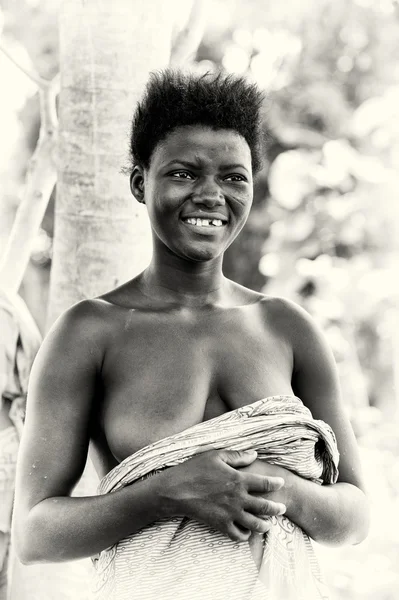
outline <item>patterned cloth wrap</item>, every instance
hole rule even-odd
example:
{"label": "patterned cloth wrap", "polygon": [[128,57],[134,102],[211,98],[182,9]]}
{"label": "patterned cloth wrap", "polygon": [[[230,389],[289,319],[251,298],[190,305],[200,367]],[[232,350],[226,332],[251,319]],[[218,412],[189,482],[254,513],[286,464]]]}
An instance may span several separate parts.
{"label": "patterned cloth wrap", "polygon": [[[97,600],[184,600],[188,598],[202,600],[312,600],[328,598],[317,561],[309,537],[285,516],[271,517],[272,527],[266,534],[253,533],[249,542],[238,543],[206,525],[186,517],[159,520],[103,551],[92,559],[95,567],[93,593]],[[174,466],[202,452],[217,449],[241,450],[256,449],[259,458],[286,468],[314,482],[331,484],[337,481],[339,456],[333,431],[325,422],[313,419],[311,413],[296,396],[280,395],[265,398],[189,428],[182,432],[149,445],[127,458],[105,476],[100,483],[97,493],[102,494],[113,492],[168,467]]]}

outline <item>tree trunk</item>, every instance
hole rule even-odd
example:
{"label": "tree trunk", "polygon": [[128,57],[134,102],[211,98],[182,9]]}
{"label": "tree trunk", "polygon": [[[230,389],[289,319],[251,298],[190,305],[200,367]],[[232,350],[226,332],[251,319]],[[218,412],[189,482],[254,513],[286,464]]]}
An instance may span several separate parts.
{"label": "tree trunk", "polygon": [[144,3],[121,0],[110,2],[91,0],[70,0],[62,4],[60,22],[61,91],[59,109],[60,129],[59,158],[53,263],[52,267],[48,326],[67,308],[81,299],[98,295],[122,283],[135,275],[148,264],[150,257],[150,235],[145,207],[136,202],[130,194],[128,178],[120,173],[121,167],[126,163],[131,116],[150,71],[168,64],[170,53],[173,9],[161,0],[150,0]]}
{"label": "tree trunk", "polygon": [[[119,172],[127,161],[130,120],[150,71],[167,65],[170,57],[173,13],[170,4],[161,0],[148,0],[144,3],[121,0],[67,0],[61,5],[60,24],[60,53],[61,87],[59,102],[59,145],[55,232],[48,318],[48,327],[67,308],[81,299],[95,296],[116,286],[133,277],[149,263],[151,250],[150,231],[145,208],[138,204],[130,194],[128,178]],[[88,600],[90,596],[88,588],[90,560],[59,564],[24,567],[14,558],[12,562],[10,600]],[[95,492],[95,482],[92,474],[85,477],[86,484],[77,486],[79,495]]]}

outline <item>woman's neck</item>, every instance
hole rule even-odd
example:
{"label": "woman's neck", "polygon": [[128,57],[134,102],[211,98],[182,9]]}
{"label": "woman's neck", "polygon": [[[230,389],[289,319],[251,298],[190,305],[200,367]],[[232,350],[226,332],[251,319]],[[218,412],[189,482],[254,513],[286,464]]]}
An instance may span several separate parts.
{"label": "woman's neck", "polygon": [[222,303],[225,296],[228,281],[222,273],[222,256],[209,261],[199,262],[184,260],[176,256],[159,259],[154,257],[149,265],[141,275],[139,283],[142,293],[147,296],[155,297],[166,302],[174,303],[189,307],[197,307],[209,305],[216,305]]}

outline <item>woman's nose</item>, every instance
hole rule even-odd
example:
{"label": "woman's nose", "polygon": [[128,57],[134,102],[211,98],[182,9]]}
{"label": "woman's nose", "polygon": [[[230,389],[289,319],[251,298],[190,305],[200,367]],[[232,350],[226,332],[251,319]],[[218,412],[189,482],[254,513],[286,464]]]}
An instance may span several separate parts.
{"label": "woman's nose", "polygon": [[203,183],[199,185],[194,194],[192,199],[195,204],[203,204],[210,207],[217,205],[225,204],[225,199],[223,194],[220,188],[216,182],[207,180],[209,181]]}

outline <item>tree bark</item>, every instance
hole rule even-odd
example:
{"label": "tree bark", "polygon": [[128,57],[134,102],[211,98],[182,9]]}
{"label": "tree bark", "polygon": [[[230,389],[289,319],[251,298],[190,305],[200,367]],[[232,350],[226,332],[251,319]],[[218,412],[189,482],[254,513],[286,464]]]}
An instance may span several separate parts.
{"label": "tree bark", "polygon": [[168,65],[170,54],[173,9],[161,0],[152,0],[142,3],[119,0],[111,2],[96,0],[69,0],[62,5],[60,19],[60,48],[61,88],[59,104],[59,164],[55,221],[55,234],[48,317],[48,326],[67,308],[81,299],[98,295],[133,277],[149,263],[151,250],[150,233],[145,207],[137,203],[130,194],[128,178],[119,172],[127,160],[128,140],[131,116],[151,70]]}

